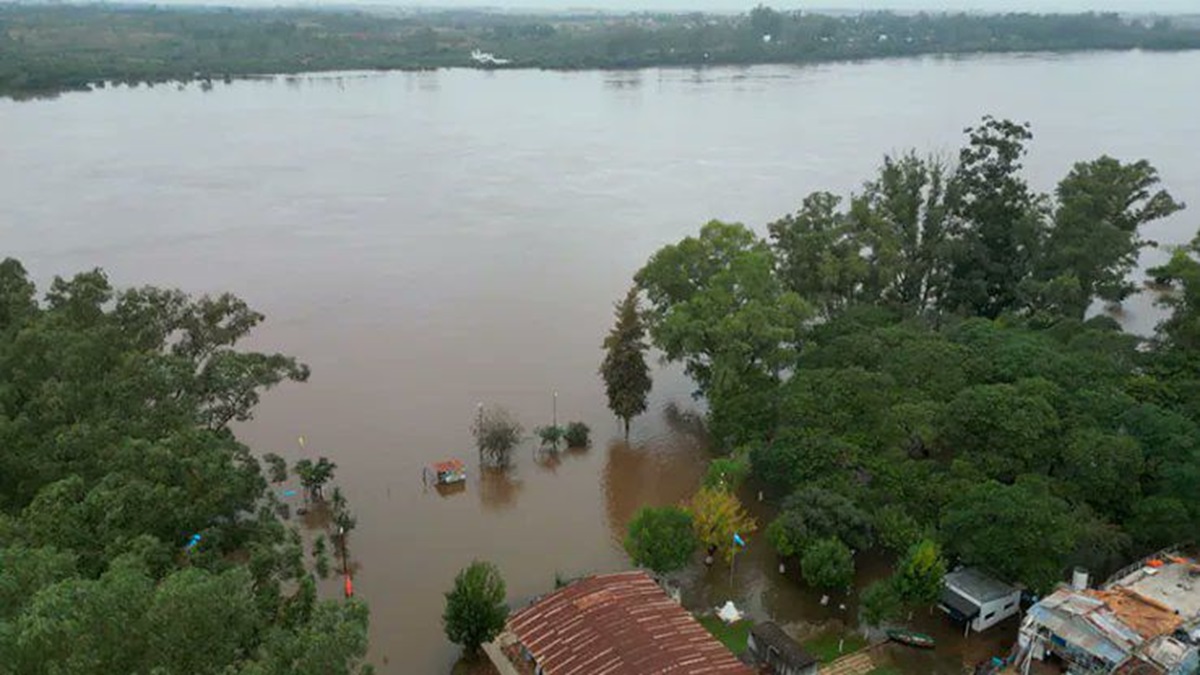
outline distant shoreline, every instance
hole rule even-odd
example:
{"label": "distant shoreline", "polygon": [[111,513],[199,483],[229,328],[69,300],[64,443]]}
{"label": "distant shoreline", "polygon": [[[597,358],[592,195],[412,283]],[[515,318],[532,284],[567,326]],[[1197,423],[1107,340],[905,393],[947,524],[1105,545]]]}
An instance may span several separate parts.
{"label": "distant shoreline", "polygon": [[809,65],[907,57],[1143,50],[1170,52],[1200,49],[1200,17],[1130,19],[1114,14],[1031,15],[1027,14],[908,14],[880,13],[827,15],[776,11],[761,6],[746,14],[517,14],[462,10],[411,12],[335,9],[171,8],[125,5],[9,5],[0,5],[0,96],[17,99],[42,97],[114,84],[212,83],[247,78],[343,71],[423,71],[448,68],[508,69],[566,71],[766,65]]}

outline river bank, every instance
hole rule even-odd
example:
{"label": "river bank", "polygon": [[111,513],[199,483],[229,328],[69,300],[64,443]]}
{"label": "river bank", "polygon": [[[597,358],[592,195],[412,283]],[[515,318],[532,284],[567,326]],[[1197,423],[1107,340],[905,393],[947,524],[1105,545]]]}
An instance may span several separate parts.
{"label": "river bank", "polygon": [[1188,17],[1122,17],[1115,14],[1030,15],[900,14],[827,15],[778,11],[761,6],[744,15],[689,13],[624,14],[592,13],[525,14],[458,10],[407,12],[399,10],[218,9],[88,5],[16,5],[0,5],[0,97],[28,98],[121,84],[200,83],[207,88],[236,79],[313,72],[364,70],[416,71],[443,68],[586,70],[838,63],[913,56],[1128,50],[1169,51],[1200,49],[1200,27]]}

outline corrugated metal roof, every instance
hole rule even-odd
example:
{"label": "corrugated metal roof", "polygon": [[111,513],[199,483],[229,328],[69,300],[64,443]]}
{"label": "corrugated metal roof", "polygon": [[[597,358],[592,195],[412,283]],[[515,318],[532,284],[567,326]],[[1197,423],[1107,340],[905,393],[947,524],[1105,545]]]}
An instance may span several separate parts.
{"label": "corrugated metal roof", "polygon": [[634,571],[586,578],[548,595],[511,616],[507,625],[548,675],[753,675],[753,671],[741,663],[682,607],[671,599],[644,571]]}
{"label": "corrugated metal roof", "polygon": [[956,590],[961,594],[972,598],[981,603],[985,603],[1012,595],[1017,589],[1010,585],[996,579],[976,568],[964,568],[946,574],[944,580],[945,585]]}

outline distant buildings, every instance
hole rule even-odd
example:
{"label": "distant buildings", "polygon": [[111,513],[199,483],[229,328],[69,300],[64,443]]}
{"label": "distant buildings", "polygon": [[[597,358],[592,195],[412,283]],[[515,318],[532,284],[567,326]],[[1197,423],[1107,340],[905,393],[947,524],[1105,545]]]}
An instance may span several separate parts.
{"label": "distant buildings", "polygon": [[1030,660],[1055,661],[1066,665],[1072,673],[1093,675],[1193,675],[1200,670],[1200,566],[1195,561],[1174,555],[1158,555],[1121,572],[1098,590],[1086,590],[1086,580],[1069,587],[1061,587],[1029,609],[1021,625],[1018,641],[1020,651],[1015,663],[1024,673]]}
{"label": "distant buildings", "polygon": [[485,651],[503,675],[703,675],[753,675],[755,671],[741,663],[643,570],[588,577],[548,594],[512,615],[498,640],[485,646]]}
{"label": "distant buildings", "polygon": [[965,568],[946,574],[938,606],[954,620],[964,624],[964,633],[970,630],[981,632],[1019,612],[1021,593],[1019,589],[995,579],[976,568]]}

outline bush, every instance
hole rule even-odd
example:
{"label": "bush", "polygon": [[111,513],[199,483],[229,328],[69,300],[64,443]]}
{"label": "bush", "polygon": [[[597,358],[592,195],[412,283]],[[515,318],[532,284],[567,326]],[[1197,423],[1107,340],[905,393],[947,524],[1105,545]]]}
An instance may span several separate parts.
{"label": "bush", "polygon": [[502,631],[508,615],[508,608],[505,602],[506,586],[494,564],[486,562],[475,561],[457,575],[453,589],[445,594],[446,602],[443,620],[446,635],[451,642],[461,645],[469,655],[474,655],[483,643],[491,641]]}
{"label": "bush", "polygon": [[520,442],[524,429],[506,409],[496,407],[481,410],[471,429],[481,453],[489,457],[494,464],[507,464],[509,452]]}
{"label": "bush", "polygon": [[717,458],[710,462],[703,480],[703,486],[709,488],[715,488],[734,491],[739,487],[746,477],[749,471],[749,466],[745,461],[728,458]]}
{"label": "bush", "polygon": [[559,442],[563,439],[565,432],[563,428],[559,426],[542,426],[534,429],[535,434],[538,436],[543,446],[549,445],[555,448],[557,448]]}
{"label": "bush", "polygon": [[874,582],[862,592],[860,605],[864,622],[870,626],[878,626],[900,615],[902,607],[902,600],[894,582],[890,578]]}
{"label": "bush", "polygon": [[587,447],[590,443],[590,428],[584,423],[576,421],[577,422],[571,422],[567,425],[564,437],[569,448],[582,448]]}
{"label": "bush", "polygon": [[849,587],[853,579],[854,571],[854,561],[850,549],[836,538],[820,539],[806,549],[801,560],[801,571],[806,582],[815,588],[826,589],[843,589]]}
{"label": "bush", "polygon": [[635,565],[646,567],[661,575],[676,570],[687,564],[698,544],[693,528],[693,519],[690,513],[680,507],[668,506],[660,508],[644,507],[639,510],[629,524],[624,546]]}

